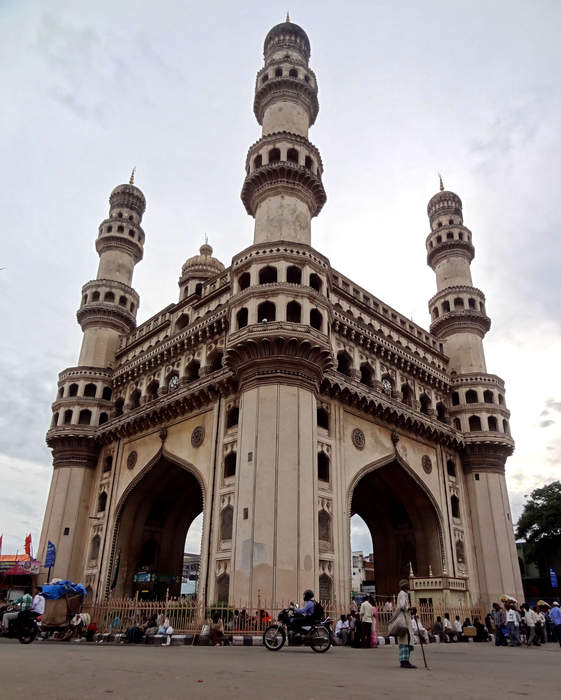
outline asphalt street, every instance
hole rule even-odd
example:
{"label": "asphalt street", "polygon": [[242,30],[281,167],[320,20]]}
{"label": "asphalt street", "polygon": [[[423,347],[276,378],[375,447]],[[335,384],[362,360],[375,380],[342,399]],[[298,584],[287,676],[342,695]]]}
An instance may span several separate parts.
{"label": "asphalt street", "polygon": [[163,700],[179,698],[280,698],[312,700],[370,698],[379,697],[427,699],[510,698],[523,696],[529,698],[559,697],[561,685],[561,649],[557,643],[538,648],[498,648],[484,644],[431,645],[426,649],[430,670],[423,669],[420,648],[416,648],[412,660],[420,666],[416,671],[398,668],[397,649],[388,647],[374,650],[357,650],[337,647],[324,654],[317,654],[306,648],[286,648],[276,653],[260,647],[162,647],[138,645],[124,646],[66,643],[38,642],[24,646],[13,640],[0,640],[0,697],[8,699],[35,698],[82,700],[113,697],[140,700]]}

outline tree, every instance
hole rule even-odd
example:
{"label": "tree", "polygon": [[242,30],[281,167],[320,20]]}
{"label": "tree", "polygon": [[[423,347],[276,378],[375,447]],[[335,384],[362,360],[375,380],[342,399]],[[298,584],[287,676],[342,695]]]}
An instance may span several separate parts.
{"label": "tree", "polygon": [[528,558],[535,562],[538,566],[542,575],[546,574],[548,568],[554,560],[558,560],[561,554],[561,481],[555,481],[547,485],[532,491],[525,504],[524,509],[517,525],[516,537],[527,541],[528,547]]}

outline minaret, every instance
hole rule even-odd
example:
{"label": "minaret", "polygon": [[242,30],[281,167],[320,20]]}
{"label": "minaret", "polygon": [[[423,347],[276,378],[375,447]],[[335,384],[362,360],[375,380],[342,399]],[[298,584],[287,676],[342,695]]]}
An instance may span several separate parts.
{"label": "minaret", "polygon": [[[437,294],[428,302],[431,319],[431,331],[442,343],[444,353],[450,358],[451,390],[450,412],[454,428],[463,433],[462,463],[470,506],[474,538],[474,556],[477,568],[480,600],[486,604],[498,599],[500,593],[509,592],[521,597],[522,588],[505,479],[505,461],[514,448],[509,426],[510,413],[506,407],[504,380],[487,372],[482,340],[490,327],[490,320],[486,313],[484,293],[472,285],[470,265],[475,253],[470,230],[463,225],[462,202],[458,195],[445,189],[440,178],[440,191],[430,199],[427,209],[431,230],[426,240],[427,261],[436,274]],[[477,593],[477,583],[472,590]]]}
{"label": "minaret", "polygon": [[308,141],[308,130],[318,115],[317,84],[315,75],[309,67],[310,43],[304,30],[290,21],[287,15],[287,21],[272,28],[264,41],[264,67],[258,72],[255,87],[254,113],[262,129],[262,138],[250,147],[246,161],[246,176],[241,195],[246,211],[255,218],[254,243],[283,240],[311,244],[311,218],[318,214],[327,198],[321,180],[323,167],[319,150]]}
{"label": "minaret", "polygon": [[[319,152],[308,142],[307,133],[318,112],[316,78],[308,66],[311,45],[303,29],[288,21],[272,28],[265,40],[265,67],[258,73],[254,108],[264,136],[249,150],[242,199],[248,212],[255,217],[254,245],[235,256],[232,262],[233,294],[230,301],[230,321],[224,360],[237,379],[240,394],[236,473],[224,470],[223,484],[235,487],[236,499],[230,581],[230,600],[294,601],[306,587],[317,590],[321,566],[332,565],[319,557],[316,534],[318,529],[317,398],[323,373],[332,366],[332,352],[328,337],[330,325],[328,260],[310,248],[310,221],[325,201]],[[215,567],[224,566],[224,550],[215,552]],[[290,245],[270,245],[282,241]]]}
{"label": "minaret", "polygon": [[83,548],[89,532],[88,508],[98,455],[95,435],[97,427],[107,421],[114,409],[112,398],[112,370],[121,337],[135,329],[139,298],[131,285],[134,266],[143,256],[144,232],[140,226],[145,207],[145,197],[133,183],[132,174],[130,183],[117,186],[110,195],[109,217],[100,224],[96,247],[100,260],[96,279],[84,284],[77,317],[84,333],[78,366],[65,369],[59,375],[57,397],[52,406],[53,416],[51,428],[47,434],[47,442],[53,453],[53,473],[40,542],[39,557],[44,557],[47,541],[53,542],[58,550],[53,574],[79,580],[83,572],[85,552]]}

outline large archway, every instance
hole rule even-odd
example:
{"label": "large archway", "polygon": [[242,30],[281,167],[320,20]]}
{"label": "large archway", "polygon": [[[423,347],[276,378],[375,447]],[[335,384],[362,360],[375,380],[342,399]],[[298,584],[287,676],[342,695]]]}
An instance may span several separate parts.
{"label": "large archway", "polygon": [[429,495],[408,469],[395,458],[380,466],[374,465],[365,471],[352,488],[350,516],[359,515],[367,526],[372,539],[374,554],[374,577],[377,595],[382,597],[396,595],[400,578],[409,578],[411,568],[416,576],[427,576],[430,569],[435,577],[442,574],[442,543],[440,518],[436,507]]}
{"label": "large archway", "polygon": [[119,560],[116,580],[112,582],[115,595],[125,596],[139,594],[140,598],[153,599],[180,595],[184,557],[184,549],[187,533],[192,523],[203,510],[203,492],[200,482],[192,472],[161,453],[131,489],[122,502],[119,513],[116,552]]}

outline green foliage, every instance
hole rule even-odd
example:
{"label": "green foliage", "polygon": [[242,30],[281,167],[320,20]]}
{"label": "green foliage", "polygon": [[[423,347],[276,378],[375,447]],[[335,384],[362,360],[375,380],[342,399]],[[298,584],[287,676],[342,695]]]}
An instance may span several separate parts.
{"label": "green foliage", "polygon": [[559,557],[561,550],[561,481],[555,481],[545,486],[534,490],[529,496],[517,525],[516,536],[528,543],[528,557],[538,565],[543,574],[552,560]]}

